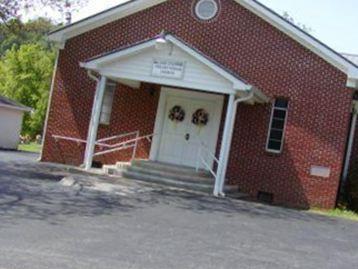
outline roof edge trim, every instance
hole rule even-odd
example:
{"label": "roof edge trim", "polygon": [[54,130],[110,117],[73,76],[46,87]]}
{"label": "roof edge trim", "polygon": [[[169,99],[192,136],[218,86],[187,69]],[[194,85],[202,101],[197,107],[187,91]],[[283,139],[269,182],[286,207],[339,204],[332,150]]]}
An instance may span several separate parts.
{"label": "roof edge trim", "polygon": [[[358,79],[358,66],[325,44],[288,21],[271,9],[256,0],[234,0],[234,1],[264,20],[302,45],[348,76],[348,79]],[[49,35],[49,39],[53,41],[57,42],[63,46],[67,39],[71,38],[111,22],[133,14],[162,3],[166,2],[168,0],[131,0],[80,21],[53,31]]]}
{"label": "roof edge trim", "polygon": [[8,108],[10,109],[26,112],[31,112],[32,110],[31,108],[27,107],[22,107],[10,105],[2,104],[0,104],[0,107]]}
{"label": "roof edge trim", "polygon": [[61,43],[65,43],[67,39],[69,39],[84,33],[102,26],[106,24],[133,14],[162,3],[168,0],[130,0],[123,3],[86,18],[81,20],[54,30],[48,34],[48,38],[52,41]]}

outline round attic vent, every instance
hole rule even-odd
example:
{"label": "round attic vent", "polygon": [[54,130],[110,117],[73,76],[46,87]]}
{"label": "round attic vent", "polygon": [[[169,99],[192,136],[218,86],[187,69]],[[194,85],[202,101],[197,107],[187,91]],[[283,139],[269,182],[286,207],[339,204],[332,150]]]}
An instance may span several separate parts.
{"label": "round attic vent", "polygon": [[213,18],[217,15],[218,11],[218,5],[216,1],[214,0],[199,0],[196,5],[195,8],[195,12],[197,17],[202,20],[209,20]]}

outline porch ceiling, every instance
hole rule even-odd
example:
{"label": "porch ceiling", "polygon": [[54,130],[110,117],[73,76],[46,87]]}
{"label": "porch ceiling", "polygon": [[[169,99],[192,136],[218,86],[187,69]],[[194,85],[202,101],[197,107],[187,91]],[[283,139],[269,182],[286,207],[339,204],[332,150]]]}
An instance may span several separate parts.
{"label": "porch ceiling", "polygon": [[174,36],[170,34],[163,34],[163,35],[123,48],[98,56],[80,64],[84,69],[95,71],[102,75],[121,82],[134,88],[139,87],[140,82],[146,82],[175,87],[225,94],[234,94],[238,96],[244,96],[252,91],[255,95],[249,103],[263,103],[269,100],[262,92],[219,64]]}

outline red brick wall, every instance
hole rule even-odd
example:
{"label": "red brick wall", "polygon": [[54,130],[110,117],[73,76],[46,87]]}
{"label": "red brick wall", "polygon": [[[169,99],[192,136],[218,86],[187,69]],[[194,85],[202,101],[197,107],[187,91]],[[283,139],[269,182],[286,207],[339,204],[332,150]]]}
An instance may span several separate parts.
{"label": "red brick wall", "polygon": [[[160,87],[148,84],[142,84],[140,89],[134,89],[121,85],[120,84],[117,90],[114,99],[110,125],[100,125],[98,133],[98,137],[102,138],[106,137],[110,137],[117,134],[127,133],[139,130],[141,136],[151,135],[154,131],[154,126],[160,93]],[[128,150],[106,155],[95,159],[96,160],[106,164],[111,164],[117,161],[128,161],[132,158],[133,149],[128,149]],[[149,158],[150,144],[147,140],[141,140],[136,153],[136,158]],[[121,141],[115,140],[111,143],[117,143]],[[134,137],[128,137],[125,139],[130,139]]]}
{"label": "red brick wall", "polygon": [[[117,135],[136,131],[140,131],[140,136],[148,135],[153,133],[156,114],[160,93],[160,87],[154,85],[143,83],[139,89],[133,89],[119,83],[115,93],[111,117],[109,125],[99,125],[98,134],[98,138],[105,138]],[[57,135],[86,139],[89,121],[88,114],[81,113],[84,105],[79,98],[76,103],[73,103],[73,111],[71,107],[71,113],[77,116],[72,121],[64,120],[62,116],[56,117],[53,121],[54,127],[49,127],[46,142],[43,158],[44,161],[58,162],[67,164],[78,165],[82,164],[85,149],[85,145],[61,140],[55,141],[51,138],[49,133]],[[94,158],[94,160],[106,164],[112,164],[118,161],[128,161],[132,158],[133,149],[131,148],[126,150],[109,154]],[[139,143],[136,154],[136,158],[149,158],[150,144],[146,139]],[[62,101],[60,109],[64,106],[71,105],[68,101]],[[112,144],[118,143],[125,140],[116,139],[109,142]],[[57,97],[53,97],[53,107],[55,106],[55,101]],[[131,139],[135,136],[129,136],[124,139]],[[82,126],[83,121],[87,123],[87,126]],[[65,110],[60,114],[64,115]]]}
{"label": "red brick wall", "polygon": [[[329,208],[334,206],[342,165],[347,134],[352,93],[345,86],[346,76],[342,73],[264,21],[231,0],[221,0],[220,14],[214,21],[207,23],[200,22],[192,16],[192,8],[193,0],[172,0],[160,5],[86,33],[67,41],[65,49],[61,51],[49,121],[43,159],[47,161],[63,162],[77,165],[82,162],[83,148],[72,145],[56,144],[50,135],[55,134],[69,135],[86,138],[95,85],[88,78],[85,71],[79,67],[79,62],[107,51],[152,37],[164,30],[171,32],[233,71],[271,97],[283,96],[290,100],[290,104],[286,137],[283,153],[279,155],[270,155],[265,150],[265,146],[271,106],[240,106],[239,110],[228,172],[229,181],[238,183],[241,189],[255,197],[259,190],[274,193],[275,202],[301,207],[316,206]],[[154,118],[157,95],[152,99],[124,87],[117,91],[115,104],[118,114],[113,121],[117,125],[101,130],[101,135],[108,135],[118,131],[141,127],[147,132],[151,130]],[[325,179],[310,177],[309,172],[311,165],[331,166],[332,172],[330,178]],[[136,120],[144,111],[148,119]],[[148,150],[144,145],[141,152],[144,157]],[[130,114],[124,115],[118,111]]]}

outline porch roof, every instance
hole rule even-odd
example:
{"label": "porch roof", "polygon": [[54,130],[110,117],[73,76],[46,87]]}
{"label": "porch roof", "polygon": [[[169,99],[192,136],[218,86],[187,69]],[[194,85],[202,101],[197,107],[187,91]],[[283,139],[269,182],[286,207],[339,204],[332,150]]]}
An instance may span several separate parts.
{"label": "porch roof", "polygon": [[[248,83],[238,75],[179,38],[169,33],[164,33],[158,36],[96,56],[79,64],[85,69],[95,71],[102,75],[119,81],[133,87],[139,87],[140,82],[147,82],[176,87],[227,94],[234,94],[240,96],[244,96],[251,91],[255,94],[250,103],[256,102],[261,103],[267,102],[268,98],[259,90]],[[162,63],[179,63],[179,68],[172,69],[173,76],[154,74],[155,61]]]}

